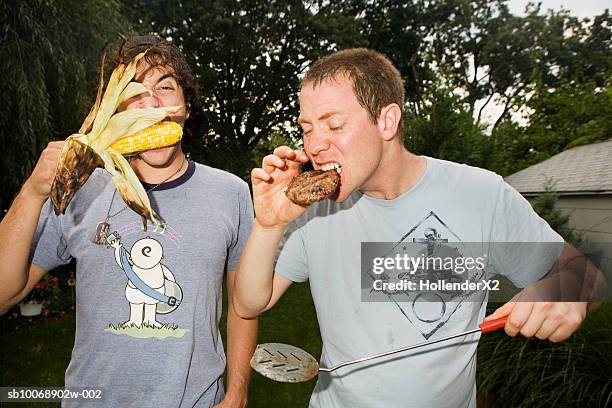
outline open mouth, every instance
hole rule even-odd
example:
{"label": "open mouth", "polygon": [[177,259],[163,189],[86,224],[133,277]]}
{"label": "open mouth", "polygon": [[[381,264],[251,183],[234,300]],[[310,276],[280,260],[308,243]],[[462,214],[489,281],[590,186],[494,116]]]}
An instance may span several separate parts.
{"label": "open mouth", "polygon": [[327,163],[319,167],[320,170],[328,171],[329,170],[336,170],[338,174],[340,174],[342,169],[341,165],[335,162],[329,162],[331,163]]}
{"label": "open mouth", "polygon": [[[320,167],[320,169],[325,171],[334,170],[339,174],[337,175],[341,175],[342,171],[342,167],[339,163],[335,162],[329,162],[331,163],[327,163]],[[342,176],[341,176],[339,181],[338,186],[334,192],[327,197],[325,197],[334,201],[339,197],[342,183]]]}

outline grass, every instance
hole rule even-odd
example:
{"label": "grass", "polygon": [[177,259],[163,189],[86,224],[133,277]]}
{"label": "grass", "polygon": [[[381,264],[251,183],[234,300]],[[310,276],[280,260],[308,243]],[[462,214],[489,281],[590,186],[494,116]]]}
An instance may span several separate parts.
{"label": "grass", "polygon": [[126,335],[137,338],[151,338],[164,339],[169,337],[182,338],[184,334],[190,330],[183,329],[179,329],[177,325],[164,324],[160,327],[156,327],[143,322],[141,328],[133,324],[121,326],[122,325],[116,326],[111,324],[104,330],[119,335]]}
{"label": "grass", "polygon": [[[582,327],[568,342],[553,344],[535,339],[509,338],[500,332],[484,335],[479,346],[477,378],[479,393],[479,407],[612,407],[612,305],[607,304],[589,317]],[[2,318],[2,333],[0,337],[0,386],[62,386],[72,347],[75,319],[74,312],[56,318],[35,320],[30,324],[23,318]],[[318,358],[321,350],[321,340],[308,284],[295,284],[273,309],[261,317],[259,343],[272,342],[288,343],[304,349]],[[300,384],[287,384],[271,381],[254,372],[250,388],[250,408],[306,407],[316,379]],[[36,408],[58,405],[38,403],[30,405]],[[16,323],[22,326],[17,332],[13,327]],[[28,404],[20,403],[16,407],[28,407]]]}
{"label": "grass", "polygon": [[[321,351],[321,342],[317,320],[308,284],[294,284],[273,309],[260,317],[260,335],[257,343],[277,342],[294,345],[305,350],[314,356],[318,361]],[[291,384],[275,382],[254,372],[249,392],[250,407],[256,408],[291,407],[307,407],[309,399],[316,382],[316,378],[304,383]]]}
{"label": "grass", "polygon": [[[20,318],[16,319],[12,316],[2,317],[2,328],[0,336],[0,386],[43,387],[62,387],[64,383],[64,374],[69,362],[74,340],[75,314],[72,312],[49,319],[37,318],[30,319]],[[35,408],[58,407],[58,403],[17,403],[13,404],[1,403],[2,407],[11,406],[26,408],[31,407]]]}
{"label": "grass", "polygon": [[555,344],[533,338],[528,339],[521,337],[511,338],[500,332],[488,334],[482,337],[478,348],[477,377],[480,396],[485,399],[495,399],[498,407],[605,407],[612,406],[612,304],[605,304],[598,310],[591,314],[580,329],[566,342]]}

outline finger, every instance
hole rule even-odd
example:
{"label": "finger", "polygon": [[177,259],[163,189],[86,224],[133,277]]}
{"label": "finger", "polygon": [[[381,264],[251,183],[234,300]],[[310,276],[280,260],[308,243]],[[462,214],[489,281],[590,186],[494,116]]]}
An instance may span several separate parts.
{"label": "finger", "polygon": [[302,150],[295,150],[295,160],[298,161],[302,163],[306,163],[310,160],[309,159],[306,153]]}
{"label": "finger", "polygon": [[276,168],[283,169],[286,167],[286,163],[284,159],[276,155],[273,154],[265,156],[262,162],[262,169],[268,173],[272,173]]}
{"label": "finger", "polygon": [[301,161],[289,160],[289,158],[286,162],[287,168],[299,172],[300,168],[300,167],[303,163],[299,162]]}
{"label": "finger", "polygon": [[580,313],[575,309],[566,312],[563,319],[555,319],[560,323],[556,330],[550,335],[548,339],[552,342],[558,342],[563,341],[569,338],[581,325],[584,320],[585,316],[584,314]]}
{"label": "finger", "polygon": [[531,312],[523,325],[520,330],[521,334],[526,337],[531,337],[535,335],[541,327],[545,320],[550,319],[550,307],[547,303],[545,304],[537,303],[533,305]]}
{"label": "finger", "polygon": [[548,337],[548,340],[554,343],[561,342],[566,340],[574,333],[566,327],[560,326]]}
{"label": "finger", "polygon": [[275,149],[274,150],[273,154],[282,158],[293,159],[295,158],[295,154],[294,150],[287,146],[280,146]]}
{"label": "finger", "polygon": [[499,308],[494,311],[494,313],[484,319],[484,321],[487,321],[504,317],[509,315],[515,306],[517,301],[521,298],[521,291],[513,296],[510,300]]}
{"label": "finger", "polygon": [[253,184],[258,183],[256,182],[264,181],[266,182],[271,180],[271,177],[269,173],[260,168],[254,168],[251,172],[251,179]]}
{"label": "finger", "polygon": [[535,334],[538,339],[543,340],[548,339],[560,326],[560,322],[553,319],[545,319],[543,323],[539,329]]}
{"label": "finger", "polygon": [[516,336],[523,326],[531,313],[533,306],[533,302],[517,302],[511,313],[508,316],[505,328],[506,333],[511,336]]}
{"label": "finger", "polygon": [[510,301],[498,308],[490,315],[486,317],[485,317],[484,321],[487,321],[497,319],[509,315],[515,306],[515,302]]}
{"label": "finger", "polygon": [[48,143],[47,147],[49,148],[56,149],[60,149],[62,148],[65,141],[61,140],[63,141],[52,141]]}
{"label": "finger", "polygon": [[299,171],[301,165],[309,162],[309,159],[305,152],[300,150],[294,150],[292,155],[291,156],[293,157],[288,157],[287,161],[286,161],[288,168],[298,171]]}
{"label": "finger", "polygon": [[47,159],[53,159],[57,160],[60,156],[62,151],[63,145],[64,142],[50,142],[45,149],[41,152],[41,157]]}
{"label": "finger", "polygon": [[580,305],[577,303],[561,303],[565,308],[562,312],[558,312],[554,315],[558,316],[555,320],[559,322],[559,325],[553,334],[549,335],[549,340],[553,342],[563,341],[570,337],[581,325],[585,317],[584,311],[572,307],[572,305]]}
{"label": "finger", "polygon": [[45,151],[42,157],[42,160],[46,163],[52,165],[58,162],[60,157],[61,151],[57,150],[55,151]]}
{"label": "finger", "polygon": [[39,159],[39,163],[44,166],[43,169],[46,168],[52,169],[53,173],[55,172],[58,163],[61,155],[61,150],[54,149],[50,149],[46,148],[42,153]]}

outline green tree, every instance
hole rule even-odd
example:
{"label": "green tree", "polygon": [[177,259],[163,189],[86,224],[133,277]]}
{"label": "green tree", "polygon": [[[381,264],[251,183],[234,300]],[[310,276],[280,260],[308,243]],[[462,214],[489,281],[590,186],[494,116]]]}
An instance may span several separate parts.
{"label": "green tree", "polygon": [[568,224],[570,219],[569,215],[563,214],[561,210],[555,208],[556,203],[558,202],[559,196],[554,190],[554,186],[550,180],[545,187],[545,192],[539,194],[532,204],[533,207],[536,212],[541,217],[557,232],[568,242],[573,245],[578,245],[581,241],[581,236],[571,229]]}
{"label": "green tree", "polygon": [[251,168],[250,153],[261,141],[278,132],[288,134],[296,130],[297,96],[300,77],[311,62],[319,56],[341,47],[361,44],[359,34],[352,18],[344,16],[333,4],[313,1],[296,2],[287,0],[261,1],[247,1],[225,0],[204,2],[194,0],[175,3],[161,1],[144,1],[136,5],[131,1],[124,4],[134,21],[141,19],[141,29],[170,37],[182,48],[195,71],[200,86],[202,105],[210,125],[208,133],[193,135],[186,140],[193,157],[206,163],[246,176]]}
{"label": "green tree", "polygon": [[354,7],[350,12],[355,15],[368,45],[384,52],[396,65],[406,80],[407,110],[407,126],[406,143],[408,148],[426,154],[490,168],[494,166],[495,139],[487,137],[481,124],[482,114],[486,106],[494,102],[503,106],[502,111],[492,128],[497,128],[505,122],[510,122],[510,113],[525,107],[529,95],[537,85],[535,79],[540,69],[541,34],[548,18],[539,13],[539,7],[531,7],[526,17],[518,17],[511,14],[506,6],[507,0],[453,0],[441,2],[414,0],[408,3],[389,0],[356,0],[349,3]]}
{"label": "green tree", "polygon": [[[354,0],[345,3],[343,13],[355,17],[367,46],[385,54],[399,70],[405,81],[406,102],[405,111],[405,143],[408,149],[416,153],[487,167],[490,158],[491,140],[485,136],[481,127],[473,121],[464,98],[452,92],[463,85],[437,64],[433,44],[439,44],[440,22],[455,16],[465,1],[434,2],[419,0],[404,2],[389,0]],[[465,18],[473,19],[472,14],[468,13]],[[465,51],[456,50],[459,55]]]}
{"label": "green tree", "polygon": [[431,94],[427,95],[427,99],[423,102],[421,110],[418,114],[412,110],[408,110],[404,117],[406,126],[405,143],[407,149],[415,153],[486,168],[490,166],[493,151],[492,140],[484,134],[483,128],[475,124],[470,114],[464,107],[460,98],[447,88],[441,87],[436,88],[430,87]]}
{"label": "green tree", "polygon": [[535,85],[534,76],[538,71],[540,61],[537,57],[541,44],[541,34],[547,18],[539,13],[539,7],[531,7],[525,17],[519,17],[511,14],[506,4],[508,0],[457,0],[441,3],[440,8],[445,9],[447,18],[441,20],[437,23],[431,40],[432,50],[427,60],[436,66],[436,70],[448,81],[449,85],[461,89],[464,93],[464,103],[477,124],[481,122],[483,109],[493,101],[504,107],[493,125],[494,129],[510,117],[510,112],[521,110]]}
{"label": "green tree", "polygon": [[421,0],[414,0],[410,2],[391,0],[352,0],[344,3],[343,13],[354,18],[367,47],[374,49],[386,55],[400,72],[405,82],[405,90],[408,109],[415,113],[419,112],[426,97],[426,84],[434,78],[424,59],[427,54],[427,44],[425,39],[432,34],[434,27],[434,21],[443,16],[427,1]]}
{"label": "green tree", "polygon": [[3,153],[0,169],[0,183],[2,187],[0,202],[2,209],[7,208],[18,190],[31,171],[45,145],[51,140],[63,139],[78,129],[95,97],[95,88],[100,54],[105,43],[127,27],[127,22],[121,14],[119,4],[115,1],[93,0],[77,0],[55,1],[34,0],[30,1],[5,1],[0,3],[0,20],[2,27],[2,51],[3,63],[0,67],[2,82],[0,93],[0,137]]}
{"label": "green tree", "polygon": [[549,15],[542,33],[542,48],[539,52],[541,61],[539,74],[534,79],[535,86],[526,105],[531,112],[527,123],[520,126],[508,123],[494,130],[493,135],[496,141],[498,157],[494,167],[503,174],[508,174],[546,159],[564,150],[578,145],[612,137],[612,92],[610,88],[612,77],[612,19],[606,10],[602,15],[590,20],[580,21],[564,12]]}
{"label": "green tree", "polygon": [[[295,137],[296,96],[300,77],[314,58],[337,49],[352,46],[367,46],[385,53],[400,70],[406,85],[408,126],[406,137],[407,145],[419,152],[487,167],[506,174],[546,158],[575,143],[609,137],[608,92],[610,53],[610,19],[607,12],[591,21],[581,21],[565,11],[542,13],[539,5],[529,5],[524,17],[512,15],[507,8],[507,0],[450,0],[442,2],[419,0],[404,2],[393,0],[354,0],[339,2],[275,0],[271,2],[219,0],[202,4],[194,0],[173,4],[161,1],[124,1],[125,11],[141,31],[153,31],[172,38],[184,50],[194,67],[201,86],[202,103],[209,125],[187,133],[185,144],[196,159],[246,176],[251,165],[249,155],[261,141],[281,133],[286,137]],[[481,126],[483,109],[494,102],[503,106],[489,138]],[[533,112],[526,123],[516,123],[514,113]],[[204,112],[197,111],[193,113],[195,125]]]}

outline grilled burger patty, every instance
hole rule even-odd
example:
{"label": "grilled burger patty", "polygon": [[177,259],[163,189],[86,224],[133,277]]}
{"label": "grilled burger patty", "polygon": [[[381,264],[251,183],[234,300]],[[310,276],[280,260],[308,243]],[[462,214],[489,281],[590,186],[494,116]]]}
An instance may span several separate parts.
{"label": "grilled burger patty", "polygon": [[340,183],[340,177],[337,171],[333,169],[325,171],[323,170],[307,171],[295,176],[289,185],[285,193],[288,198],[296,204],[305,206],[330,197],[337,191]]}

